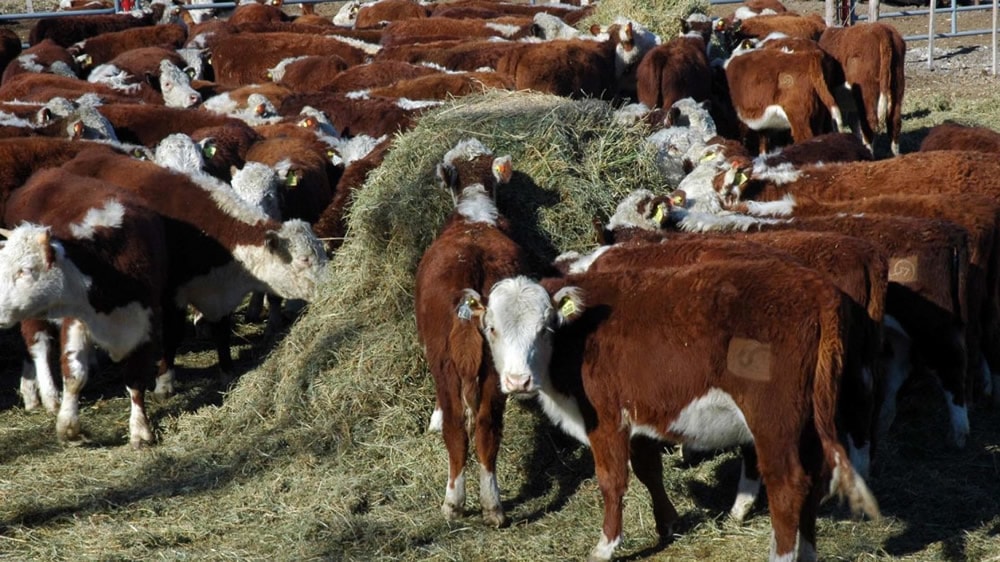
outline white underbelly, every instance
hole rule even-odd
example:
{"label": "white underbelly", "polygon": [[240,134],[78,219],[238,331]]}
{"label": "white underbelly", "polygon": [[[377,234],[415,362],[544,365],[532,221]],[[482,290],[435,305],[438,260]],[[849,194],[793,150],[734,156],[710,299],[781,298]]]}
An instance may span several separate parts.
{"label": "white underbelly", "polygon": [[791,126],[785,110],[779,105],[771,105],[766,108],[760,117],[754,118],[749,118],[741,114],[740,119],[750,128],[757,131],[766,130],[789,130]]}
{"label": "white underbelly", "polygon": [[695,449],[708,450],[724,448],[740,444],[753,443],[753,437],[742,412],[729,394],[719,389],[712,388],[703,396],[696,399],[683,408],[669,428],[669,432],[682,437],[685,444]]}

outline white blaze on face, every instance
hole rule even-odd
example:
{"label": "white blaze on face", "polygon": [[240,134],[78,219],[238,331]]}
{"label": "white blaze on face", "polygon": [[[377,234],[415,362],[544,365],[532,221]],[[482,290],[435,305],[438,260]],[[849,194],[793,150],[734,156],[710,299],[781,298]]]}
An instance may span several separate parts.
{"label": "white blaze on face", "polygon": [[47,227],[25,224],[14,229],[0,250],[0,327],[7,328],[26,318],[45,317],[45,311],[54,303],[62,298],[66,282],[62,266],[62,247],[58,242],[50,241]]}
{"label": "white blaze on face", "polygon": [[163,138],[156,146],[154,154],[154,162],[163,167],[189,175],[203,173],[205,166],[203,148],[186,134],[182,133],[175,133]]}
{"label": "white blaze on face", "polygon": [[184,71],[168,60],[162,60],[159,66],[160,74],[159,79],[161,93],[164,99],[164,104],[168,107],[190,108],[202,102],[202,95],[191,87],[190,78]]}
{"label": "white blaze on face", "polygon": [[542,286],[524,277],[515,277],[498,282],[489,293],[489,305],[482,321],[482,330],[490,346],[495,366],[500,378],[501,389],[504,393],[521,392],[531,392],[546,384],[553,344],[552,339],[555,313],[550,296]]}
{"label": "white blaze on face", "polygon": [[258,208],[274,220],[282,220],[281,211],[279,205],[279,186],[280,180],[277,172],[269,166],[260,162],[247,162],[245,166],[233,173],[231,183],[234,190],[241,198],[251,205]]}
{"label": "white blaze on face", "polygon": [[327,260],[322,244],[316,237],[308,223],[300,220],[290,220],[283,223],[280,230],[269,233],[267,243],[263,246],[240,245],[233,249],[233,257],[247,269],[249,273],[267,286],[268,290],[284,298],[311,300],[322,278]]}

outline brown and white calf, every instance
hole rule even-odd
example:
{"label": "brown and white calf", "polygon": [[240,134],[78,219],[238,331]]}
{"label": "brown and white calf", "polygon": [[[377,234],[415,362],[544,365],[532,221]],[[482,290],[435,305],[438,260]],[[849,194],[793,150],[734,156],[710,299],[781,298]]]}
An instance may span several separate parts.
{"label": "brown and white calf", "polygon": [[[437,408],[431,424],[439,422],[449,459],[449,471],[442,510],[449,520],[463,514],[465,501],[465,467],[470,437],[474,436],[480,467],[480,502],[483,515],[490,524],[499,526],[505,523],[496,471],[506,399],[500,391],[499,381],[488,351],[477,329],[454,315],[466,299],[463,290],[469,287],[484,290],[499,280],[528,272],[530,265],[526,252],[508,236],[494,200],[494,186],[476,182],[464,183],[470,164],[482,160],[494,161],[493,154],[475,139],[459,142],[446,156],[437,171],[443,186],[451,192],[456,206],[438,236],[423,254],[416,274],[415,307],[418,336],[435,383]],[[510,174],[499,179],[506,182]]]}
{"label": "brown and white calf", "polygon": [[[842,126],[841,112],[826,80],[827,65],[824,61],[824,54],[818,49],[786,52],[778,49],[759,48],[735,52],[725,63],[725,73],[732,104],[740,120],[750,129],[763,135],[782,131],[789,131],[794,142],[802,142],[829,130],[831,120],[835,131]],[[766,152],[762,135],[761,153]]]}
{"label": "brown and white calf", "polygon": [[706,41],[700,33],[692,32],[670,40],[649,50],[638,64],[636,71],[638,101],[650,109],[659,108],[669,109],[676,101],[689,97],[698,102],[709,100],[711,95],[711,70],[706,53]]}
{"label": "brown and white calf", "polygon": [[[165,308],[165,362],[158,383],[158,393],[168,393],[173,379],[172,361],[184,330],[184,310],[189,303],[202,313],[207,320],[221,322],[240,305],[245,295],[254,290],[270,291],[287,298],[310,300],[322,278],[327,258],[322,246],[306,222],[298,220],[276,222],[238,198],[231,188],[206,174],[199,179],[171,171],[151,162],[136,160],[126,156],[85,151],[62,166],[68,171],[114,183],[137,195],[149,207],[169,220],[171,252],[190,258],[174,264],[172,271],[174,283]],[[218,330],[216,343],[221,368],[231,371],[227,330]],[[196,145],[190,148],[200,154],[201,148]]]}
{"label": "brown and white calf", "polygon": [[95,66],[109,62],[119,55],[129,50],[142,47],[165,46],[175,49],[181,48],[187,38],[187,31],[185,27],[179,24],[164,24],[152,26],[144,26],[106,33],[91,37],[70,46],[67,50],[75,59],[82,69],[88,71]]}
{"label": "brown and white calf", "polygon": [[124,361],[124,378],[131,400],[128,441],[134,447],[153,441],[153,433],[144,409],[144,392],[152,386],[156,360],[160,356],[162,321],[161,297],[167,285],[166,234],[161,218],[128,193],[102,181],[77,177],[57,169],[41,171],[10,197],[2,219],[7,224],[17,224],[0,252],[1,282],[4,286],[0,300],[0,325],[7,327],[23,319],[71,319],[63,333],[63,396],[57,420],[57,435],[61,440],[80,437],[79,394],[87,378],[86,354],[91,341],[106,350],[114,362]]}
{"label": "brown and white calf", "polygon": [[847,112],[848,122],[872,151],[875,135],[884,128],[889,135],[891,153],[899,156],[899,140],[901,132],[903,98],[905,91],[904,67],[906,50],[905,40],[893,26],[879,22],[865,22],[845,27],[827,27],[818,40],[819,46],[838,61],[843,71],[845,83],[854,106],[853,111]]}
{"label": "brown and white calf", "polygon": [[[489,345],[504,393],[536,393],[544,411],[556,425],[591,448],[605,506],[602,536],[588,558],[607,561],[623,538],[622,503],[630,466],[651,494],[657,531],[666,540],[678,516],[663,487],[660,439],[685,443],[706,449],[754,443],[767,490],[772,520],[771,559],[815,558],[817,507],[828,490],[850,497],[851,508],[878,517],[878,505],[837,440],[834,419],[845,352],[846,322],[843,295],[814,271],[779,261],[732,261],[667,270],[584,274],[536,282],[522,276],[497,283],[483,302],[471,288],[460,316],[472,317]],[[683,295],[683,306],[671,295]]]}
{"label": "brown and white calf", "polygon": [[129,50],[119,55],[107,63],[98,66],[92,69],[87,78],[89,83],[102,84],[118,92],[135,97],[137,101],[153,104],[162,104],[170,107],[189,108],[200,104],[202,100],[201,94],[192,88],[190,76],[183,70],[187,65],[186,61],[173,50],[165,47],[146,47]]}
{"label": "brown and white calf", "polygon": [[63,47],[58,45],[50,39],[47,39],[25,50],[18,56],[4,69],[0,83],[5,83],[21,73],[47,73],[76,78],[79,74],[79,67],[70,52]]}

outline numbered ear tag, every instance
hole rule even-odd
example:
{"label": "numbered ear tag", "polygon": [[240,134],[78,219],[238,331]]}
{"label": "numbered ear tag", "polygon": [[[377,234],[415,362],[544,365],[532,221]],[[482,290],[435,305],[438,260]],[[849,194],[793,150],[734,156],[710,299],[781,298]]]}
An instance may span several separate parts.
{"label": "numbered ear tag", "polygon": [[466,321],[471,320],[473,313],[472,308],[470,304],[470,300],[465,300],[460,306],[458,310],[458,316],[461,320]]}
{"label": "numbered ear tag", "polygon": [[560,304],[559,310],[562,316],[567,317],[572,316],[577,310],[575,302],[570,297],[565,297]]}

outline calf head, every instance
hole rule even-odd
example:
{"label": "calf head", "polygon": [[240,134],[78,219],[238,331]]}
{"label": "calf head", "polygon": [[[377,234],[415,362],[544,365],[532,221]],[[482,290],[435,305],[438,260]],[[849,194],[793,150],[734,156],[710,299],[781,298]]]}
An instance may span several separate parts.
{"label": "calf head", "polygon": [[457,312],[460,319],[476,322],[490,349],[503,393],[521,393],[534,392],[548,385],[550,360],[552,356],[555,330],[579,317],[584,310],[581,292],[577,287],[564,287],[551,296],[541,284],[522,276],[501,280],[493,286],[488,297],[488,306],[484,305],[479,294],[471,289],[465,289]]}
{"label": "calf head", "polygon": [[273,220],[282,220],[281,207],[280,178],[278,172],[266,164],[259,162],[247,162],[243,169],[232,168],[232,179],[231,183],[234,190],[244,201],[261,210]]}
{"label": "calf head", "polygon": [[0,234],[7,238],[0,248],[0,327],[7,328],[26,318],[44,317],[46,311],[53,302],[61,296],[65,286],[65,275],[61,265],[64,258],[64,251],[60,243],[51,238],[48,228],[32,224],[24,224],[12,230],[0,230]]}
{"label": "calf head", "polygon": [[158,89],[162,95],[166,106],[171,107],[189,108],[200,104],[202,100],[202,95],[191,87],[191,77],[183,70],[168,60],[162,60],[159,65],[159,75],[147,74],[147,80],[153,87]]}
{"label": "calf head", "polygon": [[478,139],[471,138],[460,141],[446,153],[436,171],[442,186],[450,190],[457,205],[460,194],[465,187],[475,184],[482,184],[495,200],[495,188],[499,185],[508,183],[512,175],[512,164],[510,155],[494,157],[493,152],[481,143]]}
{"label": "calf head", "polygon": [[284,298],[310,300],[314,297],[315,291],[321,281],[327,260],[323,246],[307,222],[300,220],[290,220],[281,224],[280,229],[266,232],[263,246],[237,246],[232,253],[250,272],[256,278],[265,284],[267,289]]}
{"label": "calf head", "polygon": [[163,167],[183,173],[189,174],[195,174],[203,172],[205,168],[205,148],[183,133],[175,133],[163,138],[156,146],[154,154],[154,162]]}

